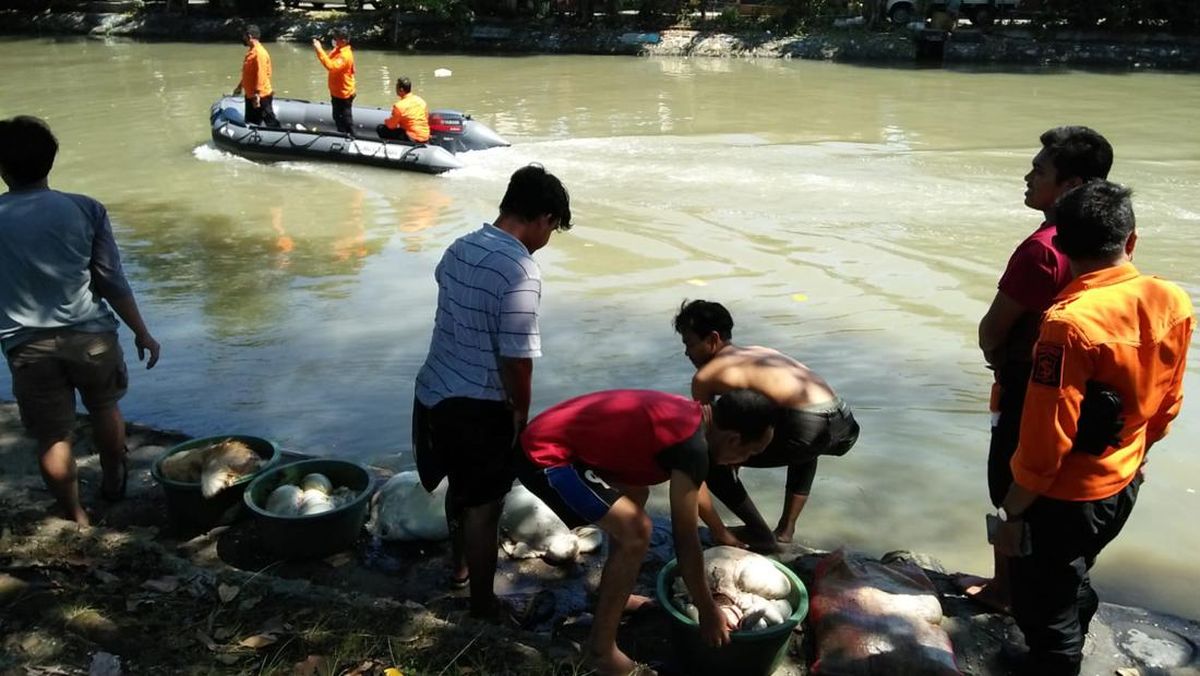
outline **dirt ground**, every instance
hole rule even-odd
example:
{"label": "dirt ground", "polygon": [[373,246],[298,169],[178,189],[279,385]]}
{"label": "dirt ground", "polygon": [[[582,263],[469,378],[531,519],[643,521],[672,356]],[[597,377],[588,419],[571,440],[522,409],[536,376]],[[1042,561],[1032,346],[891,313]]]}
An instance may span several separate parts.
{"label": "dirt ground", "polygon": [[[443,543],[380,544],[364,531],[353,549],[314,562],[281,562],[262,549],[254,521],[246,519],[201,533],[175,525],[148,470],[154,459],[186,436],[130,426],[131,468],[127,500],[110,505],[98,499],[99,465],[90,447],[86,418],[77,427],[75,448],[80,467],[81,490],[95,525],[84,529],[49,515],[53,502],[39,476],[31,442],[20,434],[14,405],[0,403],[0,673],[28,675],[93,674],[341,674],[368,675],[461,674],[580,675],[590,673],[581,663],[579,645],[587,634],[591,596],[598,581],[602,555],[594,555],[568,568],[556,568],[537,560],[513,561],[502,555],[496,590],[514,609],[520,626],[488,624],[467,617],[465,592],[447,589],[447,549]],[[1168,673],[1148,667],[1194,664],[1193,646],[1200,645],[1200,627],[1197,623],[1105,604],[1089,638],[1086,674]],[[961,671],[967,674],[1004,674],[998,658],[1001,644],[1021,640],[1010,618],[984,612],[959,595],[936,561],[913,555],[937,585]],[[648,608],[624,619],[619,638],[622,649],[640,661],[658,663],[662,674],[684,674],[665,612]],[[673,555],[667,523],[659,521],[637,592],[652,596],[654,576]],[[785,660],[774,676],[804,676],[812,657],[812,641],[803,624],[791,637]],[[822,554],[794,545],[778,556],[808,583]]]}

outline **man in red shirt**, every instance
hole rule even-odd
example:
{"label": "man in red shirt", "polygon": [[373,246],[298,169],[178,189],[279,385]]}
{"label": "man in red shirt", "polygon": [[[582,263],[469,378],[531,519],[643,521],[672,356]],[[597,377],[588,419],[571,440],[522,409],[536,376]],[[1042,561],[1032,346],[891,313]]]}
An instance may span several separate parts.
{"label": "man in red shirt", "polygon": [[1133,508],[1141,484],[1140,471],[1150,447],[1164,437],[1181,407],[1187,353],[1195,324],[1194,311],[1186,291],[1164,280],[1140,274],[1131,262],[1137,238],[1129,189],[1104,181],[1094,181],[1065,194],[1056,204],[1058,230],[1054,245],[1068,257],[1074,277],[1045,315],[1033,354],[1034,366],[1026,395],[1018,447],[1010,462],[1013,480],[1004,497],[993,543],[999,555],[1008,556],[1013,614],[1030,652],[1014,672],[1034,676],[1078,676],[1090,621],[1098,607],[1098,597],[1090,585],[1089,572],[1101,550],[1118,535]]}
{"label": "man in red shirt", "polygon": [[[1032,160],[1032,168],[1026,175],[1025,206],[1043,213],[1043,223],[1016,248],[998,285],[998,290],[979,326],[979,344],[988,365],[995,373],[992,395],[993,419],[987,469],[989,493],[993,506],[999,506],[1012,480],[1009,462],[1017,446],[1026,389],[1032,367],[1032,348],[1037,336],[1042,314],[1071,279],[1071,271],[1066,258],[1054,245],[1056,230],[1053,208],[1059,196],[1089,180],[1107,177],[1113,161],[1112,147],[1105,138],[1090,128],[1078,125],[1052,128],[1040,136],[1042,147]],[[993,580],[964,575],[959,581],[968,595],[993,608],[1007,611],[1009,606],[1006,559],[997,555]]]}
{"label": "man in red shirt", "polygon": [[681,576],[698,606],[701,637],[712,646],[728,643],[730,628],[708,589],[698,531],[699,489],[712,465],[739,464],[763,450],[772,439],[775,407],[763,394],[744,389],[726,393],[710,405],[676,395],[646,390],[613,390],[586,395],[555,405],[532,420],[521,436],[517,476],[571,528],[593,523],[610,535],[610,552],[602,574],[587,655],[594,669],[603,676],[627,675],[638,665],[616,647],[616,635],[622,611],[626,608],[652,534],[652,524],[644,509],[649,486],[669,481],[670,511]]}

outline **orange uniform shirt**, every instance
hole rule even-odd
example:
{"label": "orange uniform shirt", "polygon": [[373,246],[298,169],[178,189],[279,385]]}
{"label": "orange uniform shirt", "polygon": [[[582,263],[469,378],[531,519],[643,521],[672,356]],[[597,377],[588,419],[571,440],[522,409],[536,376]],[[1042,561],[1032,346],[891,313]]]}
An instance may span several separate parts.
{"label": "orange uniform shirt", "polygon": [[349,45],[334,48],[335,49],[327,54],[321,46],[317,48],[317,58],[328,71],[328,86],[331,96],[337,98],[350,98],[356,94],[355,68],[353,51]]}
{"label": "orange uniform shirt", "polygon": [[419,96],[409,93],[395,102],[392,109],[391,115],[384,123],[388,129],[393,129],[403,128],[413,141],[426,142],[430,137],[430,130],[428,118],[428,110],[426,102]]}
{"label": "orange uniform shirt", "polygon": [[251,40],[250,46],[244,58],[242,69],[241,85],[245,96],[251,97],[256,94],[262,97],[271,96],[273,92],[271,81],[272,68],[269,54],[258,40]]}
{"label": "orange uniform shirt", "polygon": [[[1148,446],[1163,438],[1180,409],[1186,357],[1196,319],[1188,295],[1174,284],[1141,274],[1129,263],[1085,274],[1069,283],[1046,312],[1033,356],[1034,366],[1024,405],[1019,446],[1010,463],[1015,482],[1026,489],[1058,500],[1089,501],[1111,497],[1128,485],[1143,462]],[[1119,444],[1097,457],[1084,452],[1071,452],[1087,381],[1094,380],[1116,391],[1122,400],[1124,422]]]}

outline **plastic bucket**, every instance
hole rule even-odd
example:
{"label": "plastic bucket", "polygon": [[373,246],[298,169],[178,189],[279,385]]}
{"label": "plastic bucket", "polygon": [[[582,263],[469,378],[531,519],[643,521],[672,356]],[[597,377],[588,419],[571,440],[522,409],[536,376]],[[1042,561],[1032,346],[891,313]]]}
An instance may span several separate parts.
{"label": "plastic bucket", "polygon": [[[240,515],[244,490],[254,477],[269,469],[279,461],[280,453],[276,443],[259,437],[233,434],[194,439],[175,446],[164,452],[152,465],[151,474],[163,489],[169,516],[178,522],[205,528],[231,523]],[[244,443],[266,462],[256,473],[243,477],[210,498],[206,498],[202,495],[199,483],[173,481],[162,474],[161,465],[166,458],[181,452],[212,445],[231,439]]]}
{"label": "plastic bucket", "polygon": [[[368,470],[357,463],[334,459],[310,459],[278,466],[261,474],[247,487],[243,498],[257,525],[261,543],[266,550],[281,559],[302,559],[323,557],[353,546],[362,528],[374,489],[374,479]],[[299,484],[302,478],[311,473],[325,474],[335,487],[347,486],[357,493],[351,502],[327,512],[311,515],[284,516],[270,513],[265,508],[269,494],[283,484]]]}
{"label": "plastic bucket", "polygon": [[672,601],[670,590],[676,577],[677,561],[673,559],[663,567],[657,576],[656,593],[659,604],[669,613],[671,632],[676,654],[687,667],[686,673],[697,676],[722,676],[732,674],[743,676],[768,676],[782,663],[792,632],[808,613],[808,593],[802,582],[789,568],[774,560],[770,560],[791,582],[792,590],[787,599],[794,611],[783,623],[760,630],[735,631],[731,633],[731,643],[717,649],[702,642],[698,623],[682,613]]}

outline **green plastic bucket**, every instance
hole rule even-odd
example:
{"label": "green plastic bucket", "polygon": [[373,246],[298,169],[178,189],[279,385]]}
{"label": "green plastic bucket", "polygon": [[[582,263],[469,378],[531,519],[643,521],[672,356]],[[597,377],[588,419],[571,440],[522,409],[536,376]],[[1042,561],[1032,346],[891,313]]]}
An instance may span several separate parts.
{"label": "green plastic bucket", "polygon": [[[356,463],[335,459],[311,459],[278,466],[259,475],[247,488],[243,497],[246,505],[255,520],[262,545],[268,552],[281,559],[302,559],[323,557],[353,546],[362,528],[374,489],[374,479],[367,469]],[[281,516],[265,510],[269,494],[283,484],[299,484],[302,478],[311,473],[325,474],[335,487],[346,486],[357,492],[352,501],[328,512],[312,515]]]}
{"label": "green plastic bucket", "polygon": [[[169,516],[176,521],[193,526],[208,528],[233,522],[241,513],[243,491],[256,475],[261,474],[279,461],[280,453],[276,443],[259,437],[234,434],[193,439],[166,450],[152,465],[151,474],[162,487],[167,505]],[[241,478],[209,499],[202,495],[199,483],[173,481],[165,477],[161,471],[162,462],[168,457],[186,451],[216,444],[231,439],[244,443],[266,462],[256,473]]]}
{"label": "green plastic bucket", "polygon": [[709,646],[701,639],[698,623],[677,609],[671,597],[672,584],[677,576],[677,561],[673,559],[662,568],[657,577],[656,594],[659,603],[669,614],[671,631],[675,652],[687,668],[685,673],[697,676],[725,676],[731,674],[742,676],[767,676],[777,669],[785,656],[792,631],[806,617],[809,604],[807,590],[798,577],[787,567],[775,560],[770,560],[791,582],[792,590],[787,599],[794,611],[783,623],[762,630],[731,631],[731,643],[719,648]]}

